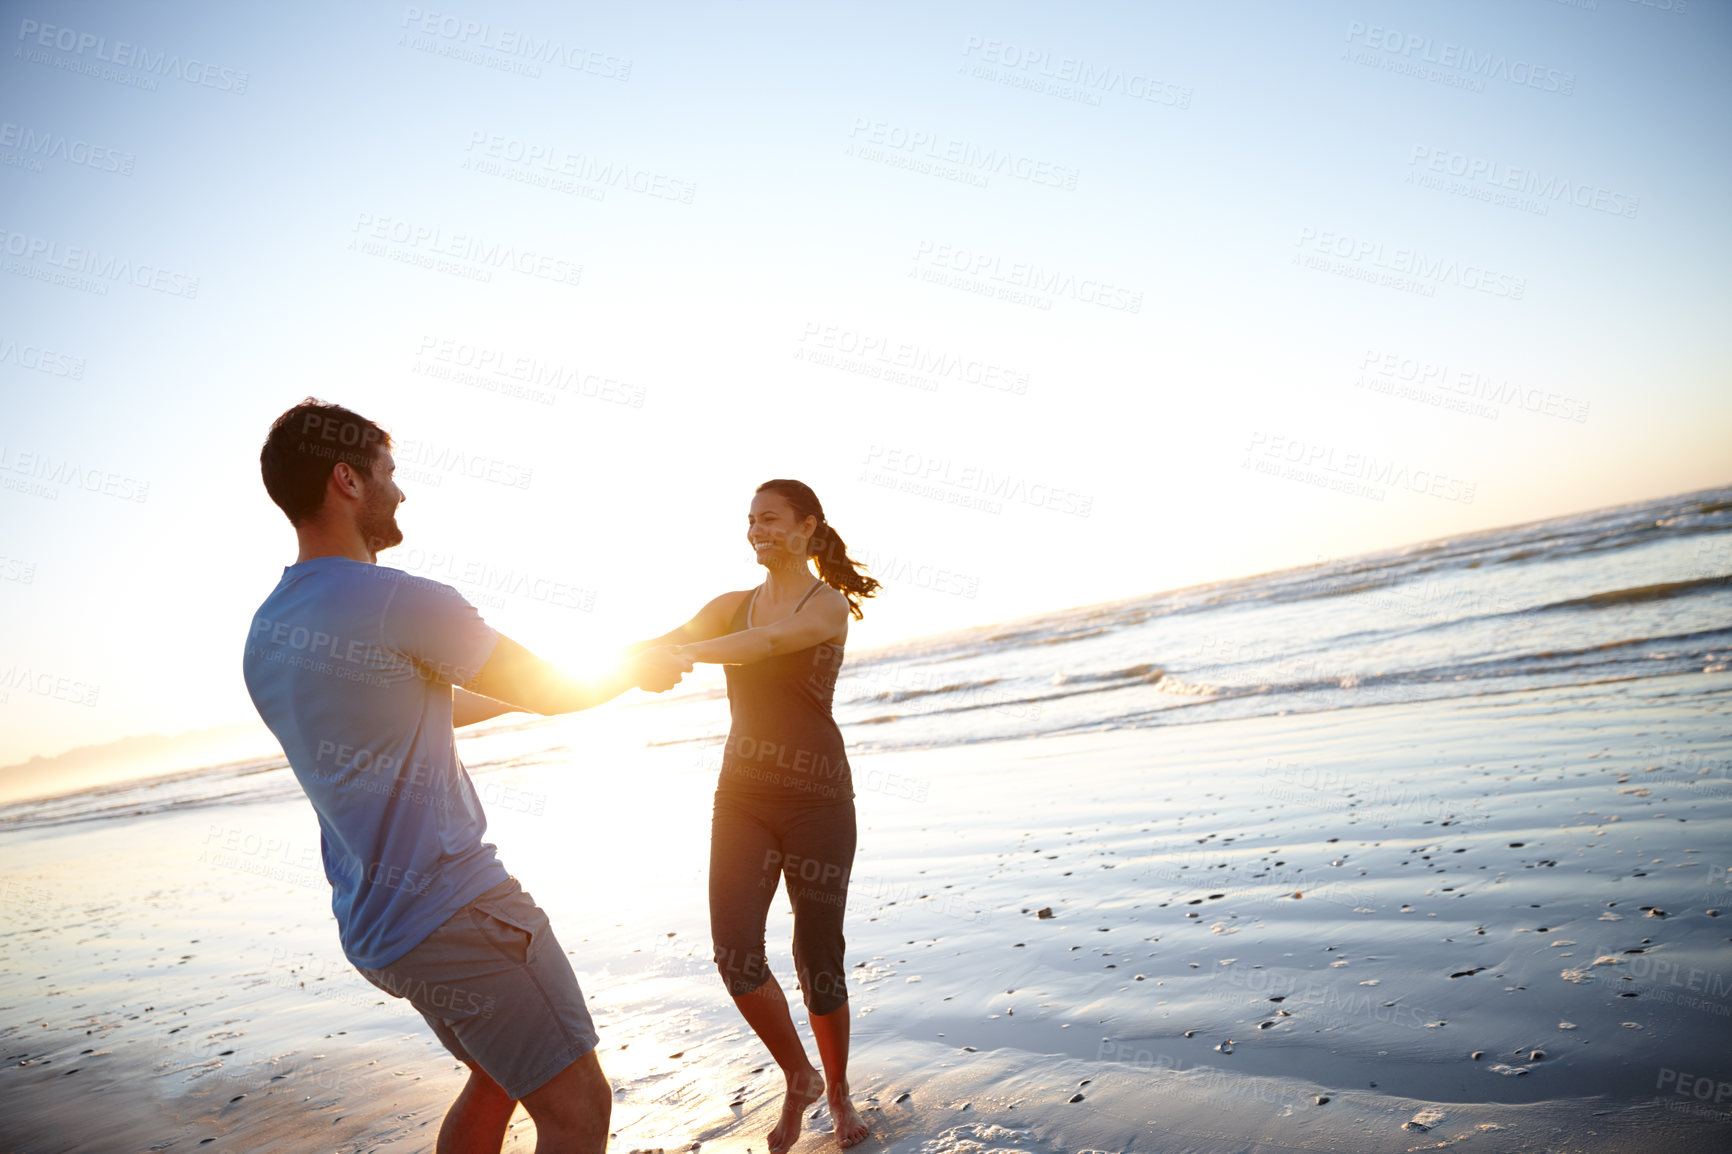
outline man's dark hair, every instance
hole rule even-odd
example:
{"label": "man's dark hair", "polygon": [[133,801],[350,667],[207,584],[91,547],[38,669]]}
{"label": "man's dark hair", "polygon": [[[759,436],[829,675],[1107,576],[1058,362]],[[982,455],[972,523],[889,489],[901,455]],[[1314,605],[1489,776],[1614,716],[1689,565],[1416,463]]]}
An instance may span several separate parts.
{"label": "man's dark hair", "polygon": [[261,474],[268,494],[295,526],[321,508],[329,477],[336,463],[345,463],[370,480],[378,450],[391,448],[391,438],[380,426],[350,410],[309,397],[280,415],[273,424],[260,453]]}

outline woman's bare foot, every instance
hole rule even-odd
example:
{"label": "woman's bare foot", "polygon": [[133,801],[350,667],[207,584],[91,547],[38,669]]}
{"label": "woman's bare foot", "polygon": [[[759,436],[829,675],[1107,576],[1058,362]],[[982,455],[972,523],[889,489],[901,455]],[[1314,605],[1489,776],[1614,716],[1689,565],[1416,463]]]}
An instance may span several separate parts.
{"label": "woman's bare foot", "polygon": [[767,1138],[770,1154],[783,1154],[797,1142],[801,1134],[805,1111],[825,1093],[823,1076],[814,1068],[808,1067],[807,1073],[789,1076],[780,1119]]}
{"label": "woman's bare foot", "polygon": [[831,1088],[827,1095],[827,1101],[835,1126],[835,1132],[841,1147],[848,1148],[863,1140],[869,1133],[868,1128],[855,1109],[846,1086]]}

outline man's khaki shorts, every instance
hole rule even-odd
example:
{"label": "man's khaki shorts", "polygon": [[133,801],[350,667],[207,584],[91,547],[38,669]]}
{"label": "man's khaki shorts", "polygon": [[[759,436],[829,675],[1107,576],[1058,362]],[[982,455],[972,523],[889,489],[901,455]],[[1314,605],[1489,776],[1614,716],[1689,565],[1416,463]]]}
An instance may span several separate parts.
{"label": "man's khaki shorts", "polygon": [[575,975],[544,913],[513,877],[472,900],[403,957],[383,968],[359,970],[369,981],[395,996],[405,998],[424,1016],[446,1048],[461,1061],[475,1064],[516,1100],[530,1094],[595,1046],[599,1040]]}

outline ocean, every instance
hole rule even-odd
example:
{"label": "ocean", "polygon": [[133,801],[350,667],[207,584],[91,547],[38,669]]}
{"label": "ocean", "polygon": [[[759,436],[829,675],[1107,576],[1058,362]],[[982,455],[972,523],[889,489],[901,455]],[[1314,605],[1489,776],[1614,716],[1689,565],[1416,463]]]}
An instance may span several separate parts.
{"label": "ocean", "polygon": [[[1484,696],[1691,673],[1724,673],[1732,662],[1732,487],[1661,499],[986,626],[850,655],[836,689],[835,713],[852,753],[865,754],[1117,729],[1202,724],[1232,718],[1348,710],[1388,703]],[[299,795],[283,758],[217,765],[0,808],[0,836],[11,830],[212,805],[229,806]],[[727,725],[725,691],[713,683],[638,703],[588,727],[586,736],[605,749],[633,743],[688,748],[694,772],[718,769]],[[536,718],[470,740],[464,759],[473,777],[540,764],[568,746],[568,729],[541,741],[548,723]],[[1712,767],[1721,778],[1732,774],[1722,753]]]}

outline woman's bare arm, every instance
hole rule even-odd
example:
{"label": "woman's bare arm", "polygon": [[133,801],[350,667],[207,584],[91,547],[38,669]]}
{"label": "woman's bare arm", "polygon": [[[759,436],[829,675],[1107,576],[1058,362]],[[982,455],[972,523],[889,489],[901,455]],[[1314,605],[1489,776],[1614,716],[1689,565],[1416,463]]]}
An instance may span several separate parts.
{"label": "woman's bare arm", "polygon": [[713,599],[686,623],[659,637],[635,643],[627,647],[626,652],[634,654],[645,649],[706,641],[724,635],[727,631],[741,598],[749,596],[749,591],[741,592],[737,591],[723,594]]}
{"label": "woman's bare arm", "polygon": [[672,652],[684,661],[717,664],[750,664],[776,654],[803,650],[845,633],[848,621],[847,601],[833,590],[825,589],[802,610],[771,624],[691,643],[677,644]]}

